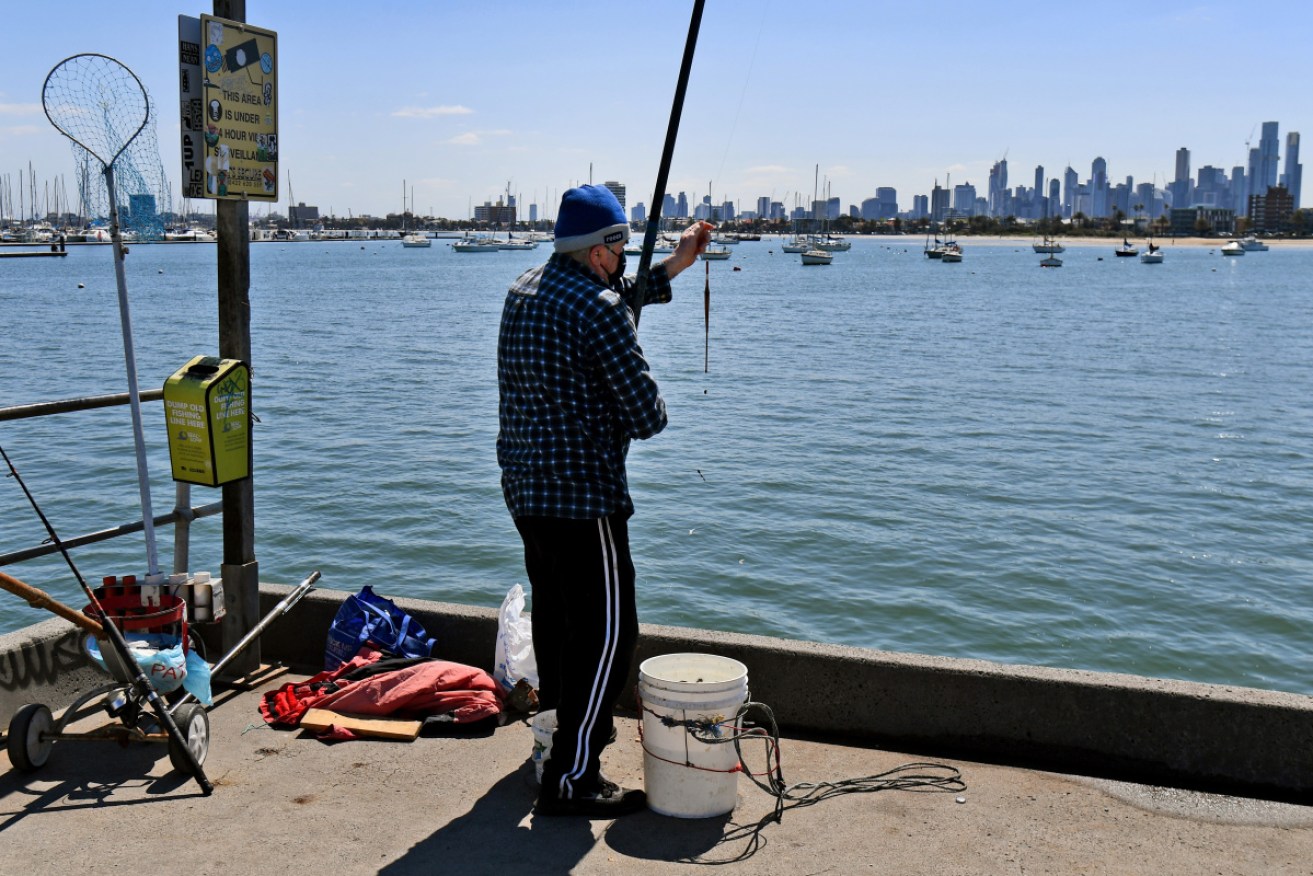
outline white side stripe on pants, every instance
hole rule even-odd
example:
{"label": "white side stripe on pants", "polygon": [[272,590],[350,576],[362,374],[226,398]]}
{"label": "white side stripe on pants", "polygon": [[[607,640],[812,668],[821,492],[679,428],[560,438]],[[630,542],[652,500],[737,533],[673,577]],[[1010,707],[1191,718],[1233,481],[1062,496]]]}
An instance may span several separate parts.
{"label": "white side stripe on pants", "polygon": [[590,757],[590,740],[597,723],[605,691],[609,684],[619,638],[619,626],[620,580],[616,562],[616,550],[608,518],[598,518],[599,541],[602,552],[604,586],[606,605],[603,649],[586,705],[584,717],[579,728],[576,742],[574,763],[562,776],[559,786],[561,798],[573,797],[575,782],[581,778]]}

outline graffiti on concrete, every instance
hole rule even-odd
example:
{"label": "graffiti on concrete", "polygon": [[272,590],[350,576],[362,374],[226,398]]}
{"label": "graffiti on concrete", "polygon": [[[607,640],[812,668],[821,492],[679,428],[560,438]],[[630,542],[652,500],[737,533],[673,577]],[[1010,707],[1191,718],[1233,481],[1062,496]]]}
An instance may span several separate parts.
{"label": "graffiti on concrete", "polygon": [[62,674],[74,671],[86,665],[86,658],[79,646],[80,635],[74,631],[57,638],[34,642],[0,653],[0,692],[14,692],[40,686],[54,684]]}

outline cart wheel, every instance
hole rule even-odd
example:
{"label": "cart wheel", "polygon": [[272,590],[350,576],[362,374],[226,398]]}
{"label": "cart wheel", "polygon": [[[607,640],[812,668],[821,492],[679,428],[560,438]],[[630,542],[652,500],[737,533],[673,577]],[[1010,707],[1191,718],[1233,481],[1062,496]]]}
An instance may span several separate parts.
{"label": "cart wheel", "polygon": [[50,709],[43,704],[26,704],[14,715],[9,726],[7,745],[9,758],[14,768],[25,772],[32,771],[44,766],[50,755],[54,740],[40,738],[52,729],[54,721]]}
{"label": "cart wheel", "polygon": [[[182,706],[173,716],[176,723],[186,741],[186,748],[194,756],[197,766],[202,766],[208,753],[209,741],[209,723],[208,714],[203,706],[196,703],[189,703]],[[187,752],[170,737],[169,742],[169,755],[171,763],[176,770],[188,774],[192,774],[192,766],[187,757]]]}

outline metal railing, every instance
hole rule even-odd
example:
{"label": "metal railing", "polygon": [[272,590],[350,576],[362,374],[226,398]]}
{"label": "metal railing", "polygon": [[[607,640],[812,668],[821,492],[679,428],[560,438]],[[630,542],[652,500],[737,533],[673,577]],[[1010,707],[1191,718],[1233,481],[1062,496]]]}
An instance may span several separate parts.
{"label": "metal railing", "polygon": [[[175,505],[170,513],[153,517],[154,526],[175,525],[173,571],[180,574],[189,571],[189,542],[191,521],[221,513],[222,501],[200,506],[191,506],[190,484],[176,482]],[[0,422],[24,419],[129,404],[129,394],[122,393],[29,404],[0,408]],[[144,520],[134,520],[110,528],[60,540],[65,548],[79,547],[142,531],[145,527]],[[32,547],[0,555],[0,567],[57,553],[60,547],[52,543],[43,543]],[[143,401],[157,401],[163,398],[163,388],[142,391],[138,397]]]}

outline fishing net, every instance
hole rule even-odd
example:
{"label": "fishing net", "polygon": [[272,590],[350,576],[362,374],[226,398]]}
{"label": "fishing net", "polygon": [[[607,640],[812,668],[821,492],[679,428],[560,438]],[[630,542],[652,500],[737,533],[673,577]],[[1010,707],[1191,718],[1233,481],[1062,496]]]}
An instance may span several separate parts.
{"label": "fishing net", "polygon": [[82,54],[68,58],[51,71],[43,88],[43,107],[52,124],[72,142],[79,192],[85,213],[95,221],[110,217],[110,184],[105,169],[113,168],[115,201],[120,226],[127,235],[139,239],[162,239],[165,225],[160,210],[169,206],[168,186],[156,141],[154,105],[144,85],[129,69],[113,58],[97,54]]}
{"label": "fishing net", "polygon": [[85,157],[88,171],[92,162],[99,165],[106,192],[131,412],[148,563],[147,583],[159,575],[152,507],[125,270],[119,203],[116,193],[116,171],[129,166],[129,147],[145,130],[151,118],[149,97],[138,77],[117,60],[98,54],[79,54],[66,59],[49,72],[43,88],[43,108],[51,123],[74,143]]}

